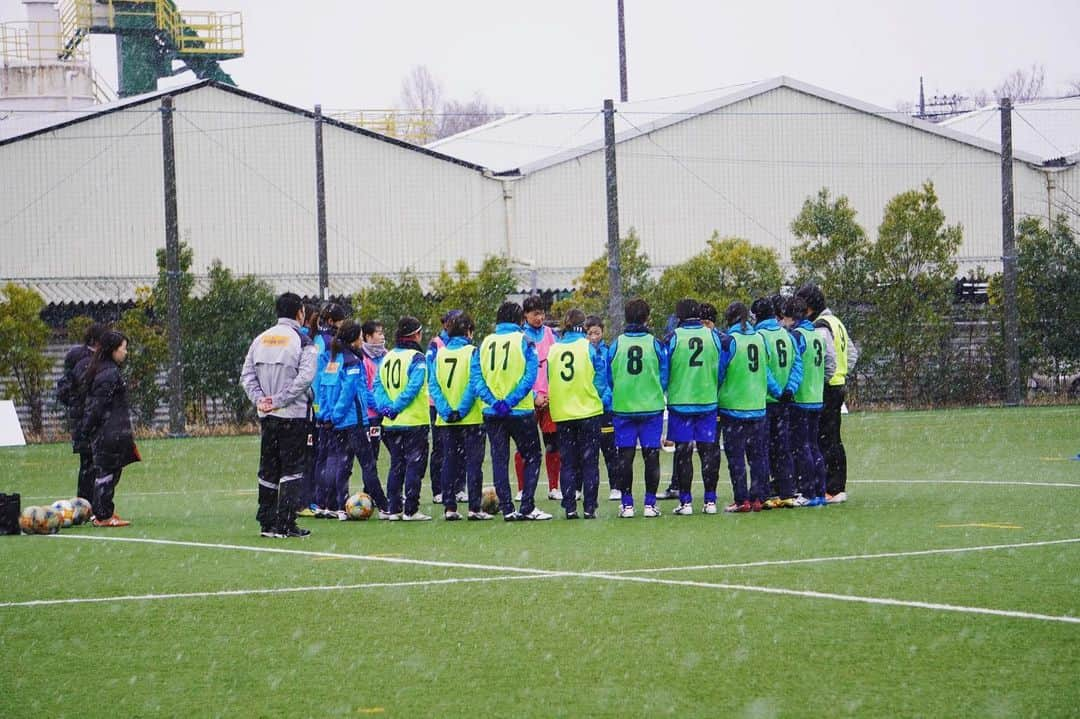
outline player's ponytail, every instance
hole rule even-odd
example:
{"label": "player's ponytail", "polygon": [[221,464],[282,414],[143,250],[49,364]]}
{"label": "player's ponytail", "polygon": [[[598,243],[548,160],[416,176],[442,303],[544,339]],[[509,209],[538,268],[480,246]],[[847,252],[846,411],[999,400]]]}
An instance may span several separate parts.
{"label": "player's ponytail", "polygon": [[360,338],[362,326],[353,320],[346,320],[340,325],[334,338],[331,344],[331,354],[335,356],[343,352],[346,347],[350,347],[356,340]]}

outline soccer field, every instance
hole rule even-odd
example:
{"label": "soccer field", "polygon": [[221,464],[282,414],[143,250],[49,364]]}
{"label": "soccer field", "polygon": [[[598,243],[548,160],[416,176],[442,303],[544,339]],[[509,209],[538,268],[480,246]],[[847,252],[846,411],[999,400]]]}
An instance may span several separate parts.
{"label": "soccer field", "polygon": [[[545,523],[457,522],[402,523],[301,520],[314,533],[308,539],[262,540],[254,516],[257,437],[142,442],[143,463],[127,469],[117,493],[117,512],[134,523],[127,529],[70,528],[55,536],[0,537],[0,716],[649,716],[1077,716],[1080,699],[1080,465],[1080,410],[1074,407],[856,414],[845,417],[850,501],[844,505],[733,515],[677,517],[665,501],[663,518],[616,519],[616,502],[602,501],[599,521],[565,521],[555,502],[537,503],[557,516]],[[65,444],[0,450],[0,491],[23,493],[23,505],[48,503],[74,494],[76,459]],[[724,461],[720,500],[730,499]],[[425,480],[423,509],[431,509]]]}

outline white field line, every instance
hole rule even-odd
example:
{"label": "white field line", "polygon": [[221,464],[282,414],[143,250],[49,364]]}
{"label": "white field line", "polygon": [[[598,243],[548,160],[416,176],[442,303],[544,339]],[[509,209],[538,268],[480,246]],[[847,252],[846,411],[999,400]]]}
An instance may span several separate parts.
{"label": "white field line", "polygon": [[[357,559],[363,561],[373,561],[424,566],[478,569],[482,570],[515,573],[534,578],[560,576],[571,578],[600,579],[615,581],[742,591],[860,603],[996,616],[1075,624],[1080,624],[1080,617],[1048,615],[1026,612],[895,599],[746,585],[663,579],[601,572],[561,572],[530,568],[383,557],[239,545],[204,543],[186,541],[82,535],[54,535],[74,539],[154,544],[203,548],[230,549],[256,552]],[[1052,543],[1041,542],[1021,546],[1034,546]],[[108,598],[96,598],[97,601],[108,601]],[[1078,540],[1060,540],[1055,543]]]}
{"label": "white field line", "polygon": [[843,555],[781,560],[767,560],[739,563],[693,565],[621,570],[604,573],[614,575],[624,575],[646,573],[659,573],[684,571],[752,568],[756,567],[807,564],[830,562],[939,555],[1045,546],[1074,543],[1080,542],[1080,538],[1072,538],[1021,543],[986,545],[966,547],[888,552],[869,554]]}
{"label": "white field line", "polygon": [[922,484],[945,485],[955,484],[980,485],[1025,486],[1059,488],[1073,488],[1080,489],[1080,482],[1041,482],[1004,480],[1000,481],[992,480],[930,480],[908,479],[878,479],[876,480],[853,480],[852,485],[873,484]]}
{"label": "white field line", "polygon": [[412,587],[472,583],[481,583],[528,579],[539,579],[563,576],[560,572],[542,575],[530,575],[518,574],[489,577],[475,577],[376,583],[367,583],[343,585],[323,585],[277,588],[249,589],[153,594],[35,600],[0,603],[0,608],[15,607],[30,607],[72,604],[103,603],[127,601],[146,601],[197,598],[228,597],[252,595],[268,595],[290,593]]}

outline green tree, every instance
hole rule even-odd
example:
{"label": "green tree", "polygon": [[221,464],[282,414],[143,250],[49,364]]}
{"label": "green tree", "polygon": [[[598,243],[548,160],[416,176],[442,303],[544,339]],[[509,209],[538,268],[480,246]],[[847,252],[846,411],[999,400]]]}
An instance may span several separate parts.
{"label": "green tree", "polygon": [[795,269],[795,284],[811,282],[821,287],[831,308],[847,322],[857,314],[852,311],[859,302],[864,300],[870,283],[870,256],[872,245],[863,229],[856,220],[857,213],[844,194],[832,200],[827,188],[822,188],[815,198],[806,198],[800,212],[791,225],[791,232],[802,241],[791,249],[791,259]]}
{"label": "green tree", "polygon": [[758,247],[741,238],[720,238],[718,233],[714,233],[705,250],[682,263],[672,266],[665,270],[658,281],[654,304],[654,320],[672,312],[677,301],[687,297],[712,303],[721,315],[730,302],[739,301],[749,304],[754,298],[778,292],[783,280],[776,251],[770,248]]}
{"label": "green tree", "polygon": [[927,182],[918,190],[907,191],[892,198],[887,205],[877,240],[870,255],[872,278],[875,284],[873,321],[865,326],[863,351],[867,362],[876,361],[876,380],[899,386],[904,401],[909,404],[914,401],[921,379],[933,376],[932,367],[940,362],[941,355],[950,351],[949,343],[953,330],[950,312],[952,291],[957,269],[955,255],[962,241],[962,228],[958,225],[947,226],[932,182]]}
{"label": "green tree", "polygon": [[43,299],[35,290],[22,287],[14,283],[7,283],[0,292],[0,374],[9,376],[4,396],[30,408],[31,430],[40,434],[43,430],[43,403],[47,374],[52,364],[44,354],[49,338],[49,328],[39,315],[46,305]]}
{"label": "green tree", "polygon": [[124,369],[136,422],[143,427],[152,424],[156,410],[164,396],[164,390],[157,381],[168,360],[168,345],[163,329],[153,321],[153,299],[149,288],[140,288],[137,292],[135,307],[125,311],[116,328],[129,338],[129,353]]}
{"label": "green tree", "polygon": [[403,271],[396,277],[384,275],[373,276],[370,286],[360,291],[355,297],[353,304],[357,314],[367,320],[375,320],[383,323],[388,337],[388,344],[392,344],[394,331],[400,317],[407,315],[417,317],[424,325],[426,335],[430,332],[432,327],[437,325],[438,317],[433,304],[425,295],[418,279],[407,271]]}
{"label": "green tree", "polygon": [[83,341],[86,331],[95,322],[92,317],[84,315],[79,315],[70,319],[66,324],[66,335],[69,342],[73,344],[79,344]]}
{"label": "green tree", "polygon": [[429,318],[431,334],[438,331],[438,319],[448,310],[459,309],[469,314],[476,324],[476,340],[478,341],[493,329],[498,306],[505,300],[506,296],[515,292],[518,284],[509,261],[504,257],[488,256],[483,262],[478,272],[473,275],[464,259],[456,262],[452,273],[443,269],[433,285],[431,295],[435,298],[434,307]]}
{"label": "green tree", "polygon": [[182,330],[182,346],[183,378],[185,398],[196,421],[208,419],[210,407],[221,401],[235,421],[242,422],[252,414],[251,404],[238,382],[245,356],[252,338],[275,322],[274,293],[269,284],[251,276],[237,277],[216,258],[208,269],[209,284],[206,293],[190,306]]}
{"label": "green tree", "polygon": [[[581,275],[575,279],[575,290],[571,295],[554,303],[551,312],[554,317],[559,318],[570,308],[580,308],[587,314],[593,314],[607,318],[610,289],[607,252],[587,264]],[[656,285],[651,273],[651,265],[648,255],[641,251],[639,238],[634,228],[630,228],[626,236],[620,238],[620,268],[622,276],[622,292],[624,300],[642,298],[651,301]]]}

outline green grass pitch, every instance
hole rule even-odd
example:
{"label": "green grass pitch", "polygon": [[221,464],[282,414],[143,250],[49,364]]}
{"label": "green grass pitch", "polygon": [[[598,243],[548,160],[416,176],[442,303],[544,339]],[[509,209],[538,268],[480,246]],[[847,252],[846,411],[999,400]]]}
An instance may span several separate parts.
{"label": "green grass pitch", "polygon": [[[144,462],[127,470],[117,493],[118,513],[134,522],[126,529],[71,528],[54,537],[0,537],[0,717],[33,716],[395,716],[678,716],[1076,717],[1080,703],[1080,465],[1080,411],[1075,407],[852,414],[843,423],[851,476],[847,505],[737,515],[676,517],[666,501],[660,519],[616,519],[616,502],[602,501],[599,521],[565,521],[555,502],[538,502],[557,516],[549,523],[446,523],[440,519],[422,524],[301,520],[314,533],[306,540],[262,540],[254,519],[257,437],[147,441],[141,445]],[[23,493],[23,506],[68,498],[74,492],[76,459],[65,444],[0,450],[0,491]],[[724,462],[720,500],[731,498]]]}

